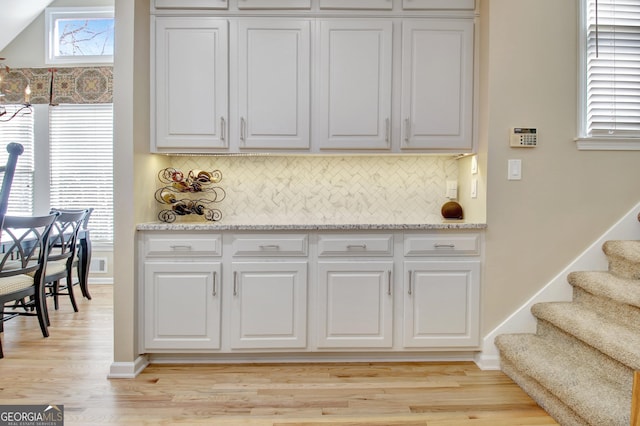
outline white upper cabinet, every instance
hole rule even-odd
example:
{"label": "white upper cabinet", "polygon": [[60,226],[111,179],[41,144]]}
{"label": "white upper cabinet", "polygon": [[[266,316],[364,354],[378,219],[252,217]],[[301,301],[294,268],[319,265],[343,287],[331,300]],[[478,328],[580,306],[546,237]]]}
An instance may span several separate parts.
{"label": "white upper cabinet", "polygon": [[152,131],[155,131],[155,146],[152,145],[152,151],[182,152],[192,150],[202,150],[227,147],[228,94],[228,25],[227,20],[203,17],[155,17],[155,28],[154,65],[152,71]]}
{"label": "white upper cabinet", "polygon": [[392,37],[393,31],[392,22],[388,20],[320,20],[319,49],[319,108],[317,122],[316,140],[320,149],[391,149]]}
{"label": "white upper cabinet", "polygon": [[441,9],[456,10],[460,9],[473,10],[475,7],[475,0],[402,0],[403,9],[408,10],[424,10]]}
{"label": "white upper cabinet", "polygon": [[[185,0],[184,5],[178,0],[156,0],[152,9],[151,72],[151,152],[200,154],[215,153],[469,153],[474,151],[474,66],[475,0]],[[223,10],[213,8],[224,2]]]}
{"label": "white upper cabinet", "polygon": [[239,142],[239,149],[309,149],[310,138],[310,20],[262,19],[243,20],[238,21],[238,77],[237,98],[238,112],[234,118]]}
{"label": "white upper cabinet", "polygon": [[467,19],[447,19],[403,20],[402,61],[402,81],[401,146],[403,150],[420,149],[472,150],[473,114],[473,46],[474,22]]}

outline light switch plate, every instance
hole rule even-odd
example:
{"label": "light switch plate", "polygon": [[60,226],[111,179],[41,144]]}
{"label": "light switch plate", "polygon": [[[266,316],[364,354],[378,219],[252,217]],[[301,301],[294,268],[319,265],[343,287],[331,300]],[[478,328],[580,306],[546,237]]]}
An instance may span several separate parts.
{"label": "light switch plate", "polygon": [[521,180],[522,178],[522,164],[520,159],[509,159],[508,162],[508,180]]}
{"label": "light switch plate", "polygon": [[478,194],[478,180],[475,178],[473,178],[471,182],[471,190],[470,195],[473,199],[477,198]]}

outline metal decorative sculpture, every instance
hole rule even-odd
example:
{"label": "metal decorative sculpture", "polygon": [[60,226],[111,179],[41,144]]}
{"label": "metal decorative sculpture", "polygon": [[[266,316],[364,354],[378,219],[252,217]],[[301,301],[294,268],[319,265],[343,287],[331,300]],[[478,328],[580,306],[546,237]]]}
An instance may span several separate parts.
{"label": "metal decorative sculpture", "polygon": [[195,215],[203,216],[208,221],[220,221],[223,213],[218,209],[213,207],[213,203],[218,203],[225,198],[226,193],[222,187],[216,185],[222,180],[222,173],[218,170],[211,171],[197,170],[191,170],[185,175],[180,171],[173,168],[166,168],[159,171],[158,178],[164,186],[155,191],[155,198],[160,204],[171,206],[160,211],[158,215],[159,220],[169,223],[174,222],[178,216]]}

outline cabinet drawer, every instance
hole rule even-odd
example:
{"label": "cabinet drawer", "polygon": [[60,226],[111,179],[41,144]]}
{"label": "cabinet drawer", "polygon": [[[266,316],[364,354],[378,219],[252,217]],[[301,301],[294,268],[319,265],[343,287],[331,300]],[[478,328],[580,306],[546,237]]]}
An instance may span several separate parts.
{"label": "cabinet drawer", "polygon": [[320,235],[318,241],[318,256],[393,256],[393,235],[389,234],[383,235],[373,235],[369,236],[357,235]]}
{"label": "cabinet drawer", "polygon": [[311,0],[238,0],[238,9],[242,10],[243,9],[311,9]]}
{"label": "cabinet drawer", "polygon": [[238,235],[233,237],[232,248],[232,252],[233,256],[306,256],[308,252],[308,236],[305,234],[294,234],[290,235]]}
{"label": "cabinet drawer", "polygon": [[145,235],[145,257],[156,256],[220,256],[222,253],[222,240],[219,234],[208,235],[196,234],[178,234],[172,235],[165,234],[161,235]]}
{"label": "cabinet drawer", "polygon": [[320,9],[358,9],[381,10],[392,10],[393,6],[392,0],[371,0],[367,1],[357,0],[320,0]]}
{"label": "cabinet drawer", "polygon": [[155,0],[155,8],[160,9],[228,9],[228,0]]}
{"label": "cabinet drawer", "polygon": [[452,9],[459,9],[473,10],[475,7],[475,0],[403,0],[403,9],[408,10]]}
{"label": "cabinet drawer", "polygon": [[404,254],[407,256],[422,256],[445,255],[477,255],[480,251],[480,234],[450,235],[434,235],[405,235],[404,246]]}

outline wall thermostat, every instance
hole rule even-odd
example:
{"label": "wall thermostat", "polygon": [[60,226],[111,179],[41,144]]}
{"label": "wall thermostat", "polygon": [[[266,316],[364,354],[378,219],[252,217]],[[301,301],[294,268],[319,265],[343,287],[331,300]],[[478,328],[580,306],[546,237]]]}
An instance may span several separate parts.
{"label": "wall thermostat", "polygon": [[517,127],[511,129],[510,136],[510,147],[536,147],[537,145],[538,134],[536,128],[527,128]]}

